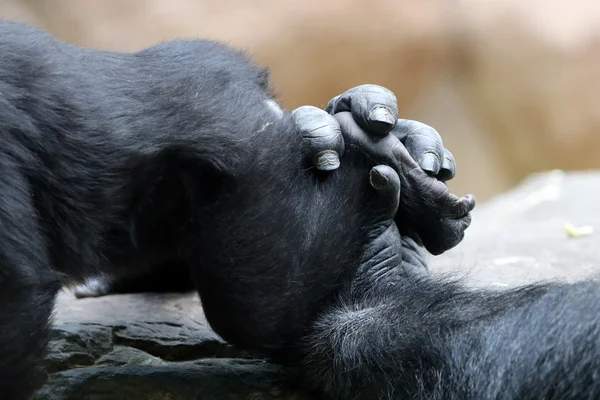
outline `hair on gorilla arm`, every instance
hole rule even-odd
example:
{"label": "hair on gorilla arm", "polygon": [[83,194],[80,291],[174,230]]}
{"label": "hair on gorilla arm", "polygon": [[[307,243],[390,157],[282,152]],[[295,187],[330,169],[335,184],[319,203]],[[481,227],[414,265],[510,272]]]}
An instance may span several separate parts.
{"label": "hair on gorilla arm", "polygon": [[[332,399],[457,399],[597,398],[600,394],[600,385],[596,378],[600,365],[600,285],[596,282],[535,284],[506,290],[474,289],[459,280],[414,272],[424,270],[407,268],[407,264],[425,262],[414,241],[401,236],[397,227],[399,198],[392,189],[404,188],[404,181],[395,178],[388,167],[387,179],[371,180],[371,185],[379,189],[379,196],[372,198],[363,212],[370,217],[365,220],[367,241],[362,249],[358,264],[350,269],[355,272],[320,311],[301,341],[297,361],[305,375],[305,382]],[[436,192],[421,189],[434,186],[432,176],[429,181],[422,179],[414,187],[418,190],[401,193],[419,206],[419,199]],[[403,155],[401,166],[411,165],[411,160]],[[456,209],[461,211],[462,205],[456,202]],[[339,191],[339,183],[332,183]]]}
{"label": "hair on gorilla arm", "polygon": [[[600,285],[596,282],[535,284],[506,290],[472,289],[459,280],[423,274],[387,274],[385,280],[381,280],[378,271],[363,268],[320,314],[303,340],[301,368],[305,375],[305,382],[329,398],[342,400],[377,399],[389,400],[401,398],[426,399],[524,399],[551,398],[562,399],[599,398],[600,385],[595,378],[600,368]],[[386,239],[390,247],[401,239],[390,234]],[[386,264],[378,259],[377,266]]]}

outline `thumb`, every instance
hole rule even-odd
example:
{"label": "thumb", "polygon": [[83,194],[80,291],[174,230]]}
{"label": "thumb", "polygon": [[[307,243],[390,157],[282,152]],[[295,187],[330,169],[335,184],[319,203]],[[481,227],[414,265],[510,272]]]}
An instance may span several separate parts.
{"label": "thumb", "polygon": [[372,168],[370,172],[370,184],[378,193],[374,206],[377,210],[381,211],[382,218],[385,219],[393,220],[397,212],[400,200],[400,189],[401,185],[399,176],[394,169],[385,165],[379,165]]}
{"label": "thumb", "polygon": [[292,111],[292,116],[297,128],[302,136],[303,140],[303,150],[306,156],[310,161],[311,165],[322,171],[331,171],[340,167],[340,158],[343,154],[344,148],[344,141],[338,121],[331,115],[321,109],[311,106],[303,106]]}

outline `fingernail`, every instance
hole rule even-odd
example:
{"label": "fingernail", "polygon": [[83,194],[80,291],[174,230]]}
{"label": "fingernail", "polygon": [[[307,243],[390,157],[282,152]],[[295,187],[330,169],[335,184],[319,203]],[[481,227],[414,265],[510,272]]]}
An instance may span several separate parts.
{"label": "fingernail", "polygon": [[379,190],[384,188],[389,185],[388,184],[388,180],[386,176],[381,173],[375,168],[374,167],[371,171],[370,176],[370,182],[371,184],[374,188]]}
{"label": "fingernail", "polygon": [[339,168],[340,164],[339,156],[337,152],[332,150],[326,150],[317,154],[316,158],[316,162],[315,164],[317,169],[323,171],[330,171],[335,170]]}
{"label": "fingernail", "polygon": [[420,167],[425,171],[431,173],[435,175],[440,169],[440,164],[438,158],[432,153],[428,152],[421,156],[419,163]]}
{"label": "fingernail", "polygon": [[394,126],[396,122],[396,119],[392,113],[389,109],[383,106],[375,106],[369,113],[369,120],[373,122],[378,122],[390,126]]}

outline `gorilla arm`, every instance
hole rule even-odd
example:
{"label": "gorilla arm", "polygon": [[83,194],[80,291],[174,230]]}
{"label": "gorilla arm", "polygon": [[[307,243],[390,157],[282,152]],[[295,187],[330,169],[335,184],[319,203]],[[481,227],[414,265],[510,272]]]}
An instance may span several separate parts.
{"label": "gorilla arm", "polygon": [[[398,179],[393,169],[386,169],[378,176],[371,175],[371,181],[380,196],[372,199],[370,239],[364,247],[356,273],[319,312],[300,344],[300,356],[296,361],[305,375],[305,383],[317,389],[326,399],[353,400],[391,400],[402,398],[437,400],[448,399],[599,398],[600,388],[596,378],[600,369],[600,317],[600,293],[597,281],[584,281],[573,284],[549,283],[499,290],[469,288],[460,281],[425,274],[405,273],[401,231],[395,226],[404,222],[399,217],[403,196],[414,196],[415,192],[405,193],[402,170]],[[419,190],[439,186],[431,177],[414,186],[419,199],[427,193]],[[444,226],[448,228],[460,226],[459,220]],[[427,205],[444,204],[433,199]],[[448,195],[449,204],[457,203]],[[406,166],[413,162],[405,157]]]}

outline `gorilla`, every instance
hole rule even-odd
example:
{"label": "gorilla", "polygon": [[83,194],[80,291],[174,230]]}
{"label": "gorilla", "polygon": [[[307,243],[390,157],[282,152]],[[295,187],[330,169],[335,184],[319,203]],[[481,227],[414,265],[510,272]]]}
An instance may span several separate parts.
{"label": "gorilla", "polygon": [[62,43],[35,29],[10,22],[0,22],[0,131],[2,135],[0,208],[2,228],[0,291],[3,306],[0,368],[3,399],[28,399],[38,381],[40,360],[44,352],[54,298],[59,288],[95,277],[129,277],[170,264],[187,269],[213,329],[233,345],[266,353],[277,362],[299,368],[306,385],[328,399],[465,398],[597,398],[599,292],[595,283],[534,285],[505,291],[474,290],[459,283],[427,274],[421,248],[438,255],[461,241],[475,203],[473,196],[455,197],[443,183],[454,174],[453,160],[433,129],[413,121],[398,120],[396,99],[385,89],[368,85],[354,88],[333,99],[325,110],[304,106],[290,113],[277,107],[269,88],[268,75],[244,54],[207,40],[174,40],[134,53],[97,52]]}
{"label": "gorilla", "polygon": [[[362,269],[379,266],[385,257],[402,264],[400,245],[421,243],[430,251],[439,254],[459,242],[468,224],[475,199],[451,195],[442,181],[454,175],[453,158],[445,152],[436,132],[413,121],[397,124],[398,112],[394,94],[382,88],[367,85],[350,90],[332,101],[329,112],[306,106],[293,112],[281,110],[270,91],[267,72],[242,53],[209,40],[175,40],[132,53],[99,52],[60,42],[42,31],[17,23],[0,21],[0,168],[0,220],[1,228],[0,319],[0,375],[1,399],[27,400],[44,377],[40,365],[46,348],[55,296],[62,287],[80,283],[91,277],[130,277],[169,263],[185,268],[201,298],[208,321],[218,334],[237,346],[260,351],[283,363],[296,364],[305,359],[303,341],[316,317]],[[387,249],[385,239],[396,226],[393,219],[402,220],[406,238]],[[379,273],[382,279],[411,269],[400,265]],[[342,125],[354,121],[367,131],[349,129],[343,136]],[[400,184],[409,197],[399,198]],[[408,135],[414,130],[424,130],[425,135]]]}

